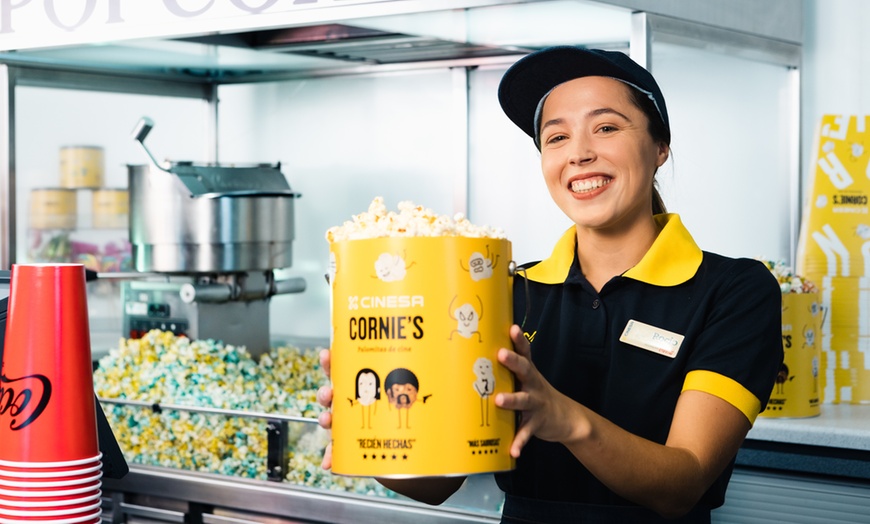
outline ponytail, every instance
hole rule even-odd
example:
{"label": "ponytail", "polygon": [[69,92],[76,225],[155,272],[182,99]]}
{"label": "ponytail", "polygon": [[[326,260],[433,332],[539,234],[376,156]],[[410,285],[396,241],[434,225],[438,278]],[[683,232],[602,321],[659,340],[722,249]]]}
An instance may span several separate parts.
{"label": "ponytail", "polygon": [[654,186],[652,190],[652,211],[654,215],[659,214],[667,213],[666,207],[657,187]]}

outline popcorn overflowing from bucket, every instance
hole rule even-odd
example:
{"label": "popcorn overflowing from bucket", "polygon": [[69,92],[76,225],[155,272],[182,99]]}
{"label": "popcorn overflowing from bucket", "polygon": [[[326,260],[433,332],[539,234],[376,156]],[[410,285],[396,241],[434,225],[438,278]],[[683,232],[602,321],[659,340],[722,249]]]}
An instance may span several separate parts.
{"label": "popcorn overflowing from bucket", "polygon": [[783,261],[773,261],[760,257],[756,259],[763,262],[777,279],[782,293],[813,293],[819,291],[813,282],[795,274],[790,266]]}
{"label": "popcorn overflowing from bucket", "polygon": [[511,347],[509,332],[513,317],[511,244],[500,229],[472,224],[464,215],[445,216],[407,201],[399,203],[398,212],[388,211],[381,197],[376,197],[366,211],[326,233],[329,249],[328,281],[330,286],[331,334],[331,376],[333,387],[332,422],[332,473],[344,477],[385,477],[398,478],[466,475],[507,471],[516,465],[508,450],[516,432],[516,419],[512,411],[497,409],[493,400],[499,393],[514,391],[514,377],[507,368],[495,365],[499,348]]}
{"label": "popcorn overflowing from bucket", "polygon": [[437,214],[432,210],[408,201],[403,201],[398,204],[398,212],[387,210],[382,197],[374,197],[367,211],[353,216],[352,220],[346,221],[341,225],[327,229],[326,238],[330,243],[351,240],[390,237],[424,237],[457,236],[477,238],[486,238],[503,239],[507,237],[502,229],[472,224],[461,212],[451,216]]}

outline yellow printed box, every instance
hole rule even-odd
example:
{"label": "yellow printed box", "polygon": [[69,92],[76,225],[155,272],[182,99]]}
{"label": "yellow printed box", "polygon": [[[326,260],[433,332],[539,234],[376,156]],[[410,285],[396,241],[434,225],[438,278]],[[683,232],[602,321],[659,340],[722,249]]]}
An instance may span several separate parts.
{"label": "yellow printed box", "polygon": [[494,407],[495,394],[514,391],[513,375],[496,361],[499,348],[512,348],[509,331],[512,320],[511,244],[503,239],[452,237],[402,237],[342,241],[330,244],[332,301],[333,473],[348,475],[398,477],[469,474],[509,470],[515,465],[508,451],[515,432],[515,412]]}
{"label": "yellow printed box", "polygon": [[805,217],[801,233],[797,272],[818,283],[820,276],[870,276],[870,204],[867,199],[870,194],[870,179],[867,175],[869,152],[864,149],[868,138],[868,117],[836,115],[826,115],[822,120],[813,165],[812,191],[805,204]]}

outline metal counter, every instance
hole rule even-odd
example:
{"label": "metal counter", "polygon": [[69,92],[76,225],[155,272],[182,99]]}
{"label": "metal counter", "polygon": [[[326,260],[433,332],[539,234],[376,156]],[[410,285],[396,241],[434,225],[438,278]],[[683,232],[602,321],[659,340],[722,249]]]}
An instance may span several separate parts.
{"label": "metal counter", "polygon": [[104,519],[115,523],[130,522],[244,523],[249,522],[357,524],[383,524],[389,522],[413,522],[417,524],[478,523],[499,523],[499,513],[463,509],[452,505],[451,501],[471,496],[486,496],[493,482],[490,476],[471,476],[461,490],[442,506],[430,506],[403,499],[387,499],[295,486],[284,483],[253,480],[146,466],[131,466],[130,473],[121,480],[103,479]]}

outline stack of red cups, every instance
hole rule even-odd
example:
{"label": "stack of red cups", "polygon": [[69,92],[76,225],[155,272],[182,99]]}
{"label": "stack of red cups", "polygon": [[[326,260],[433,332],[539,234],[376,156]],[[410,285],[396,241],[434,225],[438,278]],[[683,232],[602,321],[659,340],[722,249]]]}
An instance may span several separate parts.
{"label": "stack of red cups", "polygon": [[56,524],[91,523],[99,523],[101,519],[101,467],[100,456],[98,455],[87,461],[47,462],[37,462],[33,463],[0,461],[0,522],[6,523],[41,522],[51,522]]}
{"label": "stack of red cups", "polygon": [[95,524],[101,522],[101,458],[97,435],[84,267],[79,264],[13,264],[0,385],[0,524],[50,522],[57,524]]}

